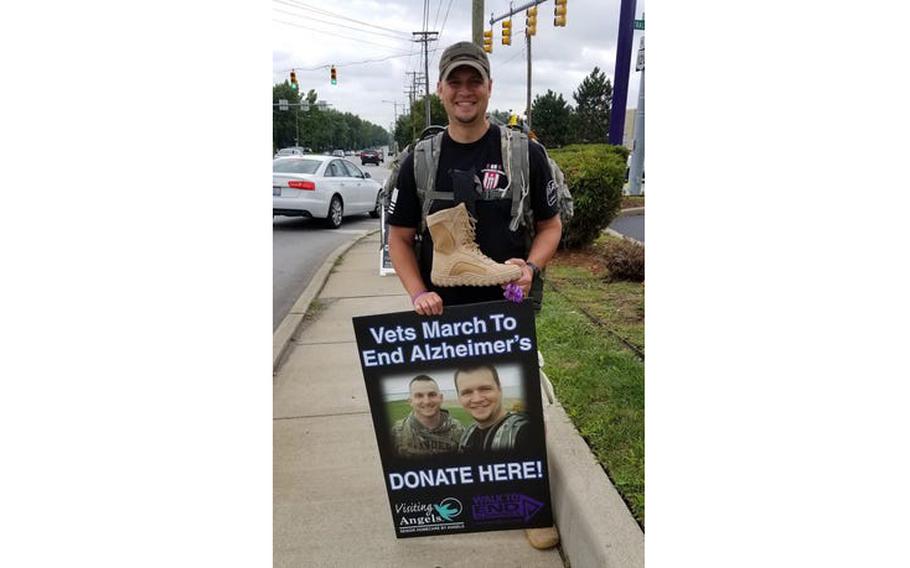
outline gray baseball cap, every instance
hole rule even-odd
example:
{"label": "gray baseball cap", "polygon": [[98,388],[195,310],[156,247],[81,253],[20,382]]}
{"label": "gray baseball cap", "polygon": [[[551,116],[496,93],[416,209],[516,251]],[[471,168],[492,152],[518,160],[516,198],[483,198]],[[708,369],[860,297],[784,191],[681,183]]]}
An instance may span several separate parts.
{"label": "gray baseball cap", "polygon": [[439,62],[439,80],[444,81],[451,71],[462,65],[467,65],[477,69],[485,80],[489,82],[490,76],[490,66],[488,58],[483,49],[472,42],[462,41],[451,45],[444,50]]}

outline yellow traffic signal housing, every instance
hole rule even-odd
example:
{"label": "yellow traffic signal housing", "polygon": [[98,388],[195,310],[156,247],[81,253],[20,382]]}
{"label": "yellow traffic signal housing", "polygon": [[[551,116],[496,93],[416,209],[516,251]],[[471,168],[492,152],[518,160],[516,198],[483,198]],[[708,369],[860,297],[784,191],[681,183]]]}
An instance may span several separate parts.
{"label": "yellow traffic signal housing", "polygon": [[330,72],[331,82],[332,86],[337,84],[337,74],[336,69],[333,65]]}
{"label": "yellow traffic signal housing", "polygon": [[554,9],[554,27],[566,27],[566,6],[567,0],[554,0],[555,4]]}
{"label": "yellow traffic signal housing", "polygon": [[296,77],[296,73],[293,69],[290,73],[290,83],[293,90],[298,90],[298,82]]}
{"label": "yellow traffic signal housing", "polygon": [[488,53],[492,53],[492,43],[493,41],[492,36],[493,32],[491,28],[491,30],[485,30],[483,33],[483,47],[484,51]]}
{"label": "yellow traffic signal housing", "polygon": [[526,36],[533,36],[536,34],[537,16],[537,7],[536,5],[527,10],[526,25]]}
{"label": "yellow traffic signal housing", "polygon": [[503,32],[502,43],[504,45],[511,45],[511,30],[512,24],[511,19],[507,20],[503,20],[502,27],[503,27],[502,34]]}

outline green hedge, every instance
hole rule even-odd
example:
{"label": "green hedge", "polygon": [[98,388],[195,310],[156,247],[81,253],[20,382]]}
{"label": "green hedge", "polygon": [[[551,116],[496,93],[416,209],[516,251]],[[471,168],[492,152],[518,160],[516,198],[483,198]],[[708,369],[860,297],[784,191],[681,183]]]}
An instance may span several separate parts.
{"label": "green hedge", "polygon": [[625,179],[626,161],[629,151],[626,147],[603,144],[576,144],[549,151],[549,155],[555,160],[565,174],[567,184],[572,194],[574,202],[574,216],[568,226],[563,228],[562,246],[569,248],[582,248],[592,243],[611,222],[619,212]]}

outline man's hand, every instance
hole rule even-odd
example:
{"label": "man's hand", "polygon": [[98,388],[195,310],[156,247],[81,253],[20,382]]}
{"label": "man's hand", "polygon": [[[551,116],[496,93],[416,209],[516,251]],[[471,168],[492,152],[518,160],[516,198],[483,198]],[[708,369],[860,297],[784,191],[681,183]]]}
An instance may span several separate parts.
{"label": "man's hand", "polygon": [[[522,268],[522,273],[520,277],[509,284],[516,284],[521,288],[525,298],[527,298],[530,290],[533,278],[533,271],[524,259],[516,258],[511,258],[504,263],[518,266]],[[508,284],[504,284],[501,288],[505,289]]]}
{"label": "man's hand", "polygon": [[443,302],[440,296],[435,292],[422,292],[413,299],[413,305],[417,313],[421,315],[441,315],[443,312]]}

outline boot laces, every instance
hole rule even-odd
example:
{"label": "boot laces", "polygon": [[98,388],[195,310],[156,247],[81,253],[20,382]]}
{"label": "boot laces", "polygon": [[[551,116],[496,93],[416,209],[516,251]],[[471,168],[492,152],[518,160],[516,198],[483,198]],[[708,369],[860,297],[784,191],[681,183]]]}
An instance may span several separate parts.
{"label": "boot laces", "polygon": [[472,251],[484,256],[477,243],[476,242],[476,219],[467,212],[466,218],[465,231],[469,239],[465,246]]}

